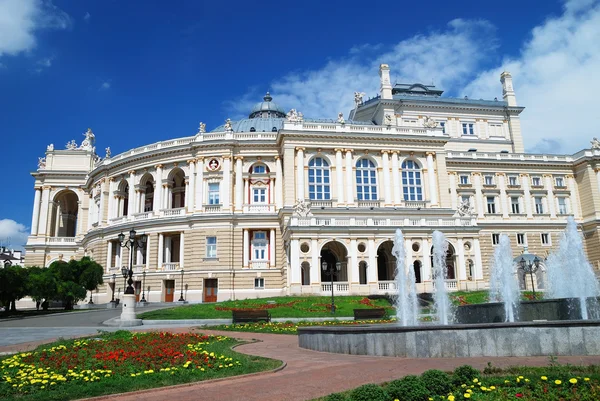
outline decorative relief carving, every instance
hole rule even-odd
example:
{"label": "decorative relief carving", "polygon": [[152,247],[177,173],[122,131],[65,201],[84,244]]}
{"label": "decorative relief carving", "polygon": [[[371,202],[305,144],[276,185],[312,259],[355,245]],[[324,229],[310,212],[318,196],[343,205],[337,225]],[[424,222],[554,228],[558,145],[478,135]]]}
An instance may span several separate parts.
{"label": "decorative relief carving", "polygon": [[294,216],[301,217],[308,217],[312,216],[312,214],[310,208],[310,203],[308,203],[303,199],[298,199],[296,204],[293,207],[293,212]]}
{"label": "decorative relief carving", "polygon": [[207,164],[207,170],[212,171],[218,171],[220,168],[221,167],[220,162],[217,158],[212,158]]}
{"label": "decorative relief carving", "polygon": [[54,144],[52,143],[47,146],[47,151],[54,151]]}
{"label": "decorative relief carving", "polygon": [[389,114],[385,114],[384,117],[384,124],[389,126],[392,125],[393,121],[392,116]]}
{"label": "decorative relief carving", "polygon": [[464,200],[458,205],[457,210],[458,215],[464,217],[469,217],[473,215],[474,213],[474,209],[469,200]]}
{"label": "decorative relief carving", "polygon": [[438,122],[428,116],[425,116],[423,122],[423,126],[427,128],[435,128],[438,126]]}

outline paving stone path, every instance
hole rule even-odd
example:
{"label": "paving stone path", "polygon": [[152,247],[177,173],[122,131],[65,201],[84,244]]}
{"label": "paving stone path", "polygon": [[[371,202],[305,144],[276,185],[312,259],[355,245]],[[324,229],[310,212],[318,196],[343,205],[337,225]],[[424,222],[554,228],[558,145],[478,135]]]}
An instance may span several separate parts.
{"label": "paving stone path", "polygon": [[[285,363],[285,367],[277,372],[268,372],[242,377],[236,377],[110,396],[93,398],[93,400],[143,401],[160,401],[171,399],[182,401],[202,400],[295,401],[309,400],[335,392],[351,389],[366,383],[378,383],[395,379],[408,374],[419,374],[429,369],[451,370],[460,365],[469,364],[482,370],[490,361],[495,367],[504,367],[516,365],[547,366],[549,361],[548,357],[521,357],[443,358],[419,359],[384,357],[357,356],[323,353],[299,348],[297,336],[271,334],[216,331],[197,329],[203,333],[217,335],[225,335],[247,340],[255,339],[260,341],[239,346],[235,350],[243,353],[281,360]],[[564,364],[600,364],[600,356],[588,357],[559,357],[558,362]],[[41,342],[0,347],[0,352],[12,350],[30,349]],[[188,332],[191,328],[168,328],[173,332]]]}

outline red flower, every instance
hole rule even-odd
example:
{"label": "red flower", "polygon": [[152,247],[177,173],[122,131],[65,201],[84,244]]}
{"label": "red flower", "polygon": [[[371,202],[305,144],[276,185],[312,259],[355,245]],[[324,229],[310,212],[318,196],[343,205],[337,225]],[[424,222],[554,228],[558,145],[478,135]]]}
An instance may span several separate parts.
{"label": "red flower", "polygon": [[523,394],[521,393],[517,393],[515,396],[518,398],[522,398],[523,396]]}

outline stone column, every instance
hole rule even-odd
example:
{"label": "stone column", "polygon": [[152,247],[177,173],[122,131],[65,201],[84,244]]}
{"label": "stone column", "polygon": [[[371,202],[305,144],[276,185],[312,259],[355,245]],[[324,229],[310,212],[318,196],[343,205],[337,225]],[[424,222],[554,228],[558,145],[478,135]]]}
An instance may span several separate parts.
{"label": "stone column", "polygon": [[291,269],[290,276],[291,274],[290,281],[290,286],[297,285],[301,285],[301,280],[300,276],[301,272],[299,252],[300,251],[299,246],[299,240],[293,238],[290,242],[290,257]]}
{"label": "stone column", "polygon": [[[349,276],[348,281],[352,287],[352,285],[358,285],[360,281],[359,270],[358,265],[357,242],[355,238],[350,239],[350,251],[349,253],[350,269],[346,269],[350,272],[350,278]],[[352,288],[349,289],[352,290]]]}
{"label": "stone column", "polygon": [[499,203],[500,205],[502,215],[505,219],[509,218],[510,208],[508,197],[506,191],[506,174],[502,172],[500,173],[496,173],[496,177],[500,191]]}
{"label": "stone column", "polygon": [[457,257],[458,255],[457,262],[457,276],[459,281],[465,281],[467,278],[465,260],[464,247],[464,243],[462,237],[457,240]]}
{"label": "stone column", "polygon": [[[83,208],[82,206],[84,201],[80,200],[77,203],[77,208],[76,229],[76,236],[78,236],[83,235],[84,231],[83,226],[81,223],[82,222]],[[81,193],[77,195],[81,198]],[[83,255],[86,256],[88,255]]]}
{"label": "stone column", "polygon": [[195,194],[196,205],[195,210],[199,211],[203,209],[204,200],[203,196],[204,180],[203,176],[204,168],[204,158],[201,157],[196,159],[196,175],[197,173],[195,185],[196,196]]}
{"label": "stone column", "polygon": [[391,206],[394,202],[392,199],[392,183],[390,179],[389,153],[386,149],[381,151],[383,174],[383,181],[384,203],[385,206]]}
{"label": "stone column", "polygon": [[271,268],[277,267],[276,266],[276,246],[275,233],[275,229],[271,229],[270,231],[269,242],[269,264]]}
{"label": "stone column", "polygon": [[473,275],[474,273],[474,278],[478,280],[482,280],[483,278],[483,274],[482,259],[481,255],[480,242],[478,238],[475,238],[474,241],[475,264]]}
{"label": "stone column", "polygon": [[173,262],[172,255],[173,250],[172,245],[172,238],[171,236],[167,236],[165,237],[164,238],[164,257],[165,263],[171,263]]}
{"label": "stone column", "polygon": [[222,193],[222,200],[223,210],[226,211],[230,210],[231,206],[231,158],[228,154],[223,157],[223,170]]}
{"label": "stone column", "polygon": [[550,215],[551,218],[556,218],[556,203],[553,191],[553,182],[552,175],[548,174],[545,174],[544,177],[546,182],[547,194],[547,200],[548,208]]}
{"label": "stone column", "polygon": [[[320,260],[318,246],[318,241],[315,239],[311,239],[311,255],[310,278],[310,285],[320,285],[320,276],[321,278],[320,271],[321,267],[320,266]],[[319,290],[320,292],[320,287]]]}
{"label": "stone column", "polygon": [[475,192],[475,200],[478,218],[484,218],[484,208],[482,190],[481,173],[477,172],[473,172],[472,177],[474,182]]}
{"label": "stone column", "polygon": [[297,151],[296,156],[296,200],[302,199],[303,200],[305,199],[304,180],[304,152],[305,148],[301,147],[297,147],[296,150]]}
{"label": "stone column", "polygon": [[112,245],[113,245],[112,241],[107,241],[107,252],[106,269],[107,273],[109,271],[111,267],[114,267],[111,265],[112,259]]}
{"label": "stone column", "polygon": [[192,214],[196,210],[195,203],[195,185],[196,173],[195,169],[196,165],[196,161],[193,159],[188,161],[189,167],[189,185],[186,189],[186,196],[188,197],[187,212]]}
{"label": "stone column", "polygon": [[[568,188],[570,192],[570,196],[571,200],[570,199],[572,213],[575,218],[581,217],[582,215],[579,203],[579,198],[575,181],[574,175],[568,173],[565,177],[567,178],[567,182]],[[43,205],[43,199],[42,202]]]}
{"label": "stone column", "polygon": [[249,233],[248,229],[243,229],[243,267],[246,268],[249,266]]}
{"label": "stone column", "polygon": [[105,219],[104,208],[106,196],[105,195],[105,181],[103,178],[100,183],[100,209],[98,215],[98,224],[101,225],[105,222]]}
{"label": "stone column", "polygon": [[336,190],[337,201],[338,205],[344,205],[344,185],[343,164],[342,153],[343,149],[337,148],[333,150],[336,152],[335,160],[336,178],[337,183]]}
{"label": "stone column", "polygon": [[34,201],[34,205],[32,218],[31,229],[31,235],[35,236],[36,234],[37,236],[38,229],[38,225],[40,212],[41,192],[42,192],[41,188],[37,187],[35,189]]}
{"label": "stone column", "polygon": [[170,203],[172,196],[171,197],[170,185],[167,181],[162,184],[162,200],[163,206],[162,204],[162,209],[169,209],[170,207]]}
{"label": "stone column", "polygon": [[145,246],[146,258],[145,268],[147,271],[150,267],[150,257],[151,241],[151,237],[150,235],[146,235],[146,248]]}
{"label": "stone column", "polygon": [[155,213],[162,209],[163,204],[162,199],[163,194],[162,175],[162,170],[163,164],[159,164],[155,166],[156,170],[156,173],[154,187],[155,192],[154,196],[154,200],[153,209]]}
{"label": "stone column", "polygon": [[242,211],[243,203],[243,164],[242,166],[243,156],[236,156],[235,159],[235,211],[237,212]]}
{"label": "stone column", "polygon": [[457,183],[457,173],[455,172],[449,172],[448,175],[449,181],[449,185],[451,200],[451,207],[454,211],[458,208],[458,204]]}
{"label": "stone column", "polygon": [[158,258],[157,263],[157,267],[158,271],[163,269],[164,257],[164,235],[163,233],[159,233],[158,248],[158,254],[157,258]]}
{"label": "stone column", "polygon": [[430,199],[430,205],[438,205],[437,194],[437,187],[436,182],[437,176],[436,172],[434,168],[434,164],[433,157],[436,154],[433,152],[426,152],[428,175],[428,179]]}
{"label": "stone column", "polygon": [[107,222],[109,222],[112,218],[116,217],[115,208],[115,201],[116,201],[114,193],[115,190],[114,187],[115,186],[114,177],[111,177],[107,180],[109,181],[108,198],[108,205]]}
{"label": "stone column", "polygon": [[377,258],[375,246],[375,240],[371,237],[368,241],[368,257],[369,263],[367,271],[367,282],[370,284],[376,284],[378,281],[377,262]]}
{"label": "stone column", "polygon": [[528,174],[520,174],[521,184],[524,190],[524,198],[523,200],[525,204],[525,208],[526,214],[528,219],[533,218],[532,203],[532,199],[530,191],[530,182]]}
{"label": "stone column", "polygon": [[249,204],[251,203],[249,189],[249,180],[250,179],[246,178],[242,181],[244,181],[243,198],[243,204]]}
{"label": "stone column", "polygon": [[184,194],[183,198],[184,202],[184,208],[186,208],[186,213],[189,209],[190,211],[189,199],[190,185],[189,176],[185,176],[187,177],[184,177]]}
{"label": "stone column", "polygon": [[184,269],[184,256],[185,254],[184,250],[185,248],[184,243],[184,239],[185,237],[184,232],[181,232],[180,235],[180,240],[179,255],[179,259],[180,269]]}
{"label": "stone column", "polygon": [[422,250],[422,257],[423,261],[422,266],[422,282],[428,281],[432,280],[432,268],[430,254],[430,247],[428,238],[423,238],[421,252]]}
{"label": "stone column", "polygon": [[136,213],[135,208],[135,172],[136,171],[133,170],[129,171],[129,177],[128,184],[129,188],[128,199],[128,218],[131,218],[134,213]]}
{"label": "stone column", "polygon": [[399,167],[399,161],[398,157],[400,153],[396,151],[392,151],[392,176],[393,194],[394,204],[399,206],[402,202],[401,181]]}
{"label": "stone column", "polygon": [[355,202],[354,195],[355,180],[353,178],[353,159],[352,155],[353,149],[346,149],[346,154],[345,158],[346,166],[346,186],[347,190],[346,203],[348,205],[354,205]]}
{"label": "stone column", "polygon": [[91,192],[88,196],[88,215],[87,228],[89,231],[92,227],[93,221],[93,211],[94,205],[93,196]]}
{"label": "stone column", "polygon": [[277,210],[283,207],[283,192],[284,188],[283,181],[283,175],[281,159],[279,156],[275,156],[276,166],[275,190],[275,200],[276,210]]}
{"label": "stone column", "polygon": [[[40,214],[38,228],[38,235],[47,236],[47,224],[49,216],[49,209],[50,205],[49,202],[51,187],[49,186],[44,186],[42,189],[42,198],[40,208]],[[91,229],[91,222],[90,227]]]}

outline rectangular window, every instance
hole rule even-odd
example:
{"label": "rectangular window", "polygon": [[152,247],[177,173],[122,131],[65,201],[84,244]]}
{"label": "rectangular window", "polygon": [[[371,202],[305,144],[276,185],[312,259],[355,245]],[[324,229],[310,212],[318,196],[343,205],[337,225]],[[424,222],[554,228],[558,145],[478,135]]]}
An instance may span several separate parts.
{"label": "rectangular window", "polygon": [[542,245],[551,245],[551,241],[550,234],[546,233],[541,233],[541,239]]}
{"label": "rectangular window", "polygon": [[517,234],[517,244],[520,245],[526,245],[526,238],[525,234],[521,233]]}
{"label": "rectangular window", "polygon": [[264,278],[259,278],[261,277],[254,279],[254,288],[257,289],[264,289]]}
{"label": "rectangular window", "polygon": [[498,245],[499,243],[499,241],[500,235],[496,233],[495,233],[493,234],[492,235],[492,244],[494,245]]}
{"label": "rectangular window", "polygon": [[266,203],[266,188],[253,188],[252,193],[253,191],[253,195],[252,202],[258,204],[262,204]]}
{"label": "rectangular window", "polygon": [[487,213],[491,214],[495,214],[496,213],[495,202],[495,197],[493,196],[488,196],[487,198],[486,196],[487,202]]}
{"label": "rectangular window", "polygon": [[460,175],[459,180],[460,178],[460,183],[461,185],[465,185],[469,184],[469,176],[467,175]]}
{"label": "rectangular window", "polygon": [[490,123],[489,126],[489,133],[491,137],[500,137],[504,136],[502,127],[503,127],[501,123]]}
{"label": "rectangular window", "polygon": [[535,186],[542,186],[541,182],[541,178],[539,177],[532,177],[532,185]]}
{"label": "rectangular window", "polygon": [[219,183],[209,183],[208,186],[208,203],[211,205],[216,205],[220,204]]}
{"label": "rectangular window", "polygon": [[493,176],[489,175],[485,175],[487,176],[484,176],[484,185],[488,185],[489,186],[494,185],[494,183]]}
{"label": "rectangular window", "polygon": [[567,201],[566,203],[567,198],[563,197],[559,197],[557,198],[558,204],[558,213],[562,215],[566,214],[568,213],[567,206]]}
{"label": "rectangular window", "polygon": [[444,121],[440,122],[440,125],[442,129],[442,133],[445,134],[446,132],[445,127],[446,123],[447,122]]}
{"label": "rectangular window", "polygon": [[520,212],[519,197],[511,197],[511,209],[513,214],[519,214]]}
{"label": "rectangular window", "polygon": [[474,135],[474,123],[462,123],[463,135]]}
{"label": "rectangular window", "polygon": [[267,235],[265,231],[257,231],[253,232],[252,241],[252,250],[253,260],[267,260]]}
{"label": "rectangular window", "polygon": [[256,174],[264,174],[266,173],[266,169],[265,165],[255,165],[253,168],[253,173]]}
{"label": "rectangular window", "polygon": [[564,178],[562,177],[556,177],[555,180],[555,186],[558,187],[565,187],[564,182]]}
{"label": "rectangular window", "polygon": [[511,175],[513,176],[509,176],[509,186],[518,186],[518,181],[517,176]]}
{"label": "rectangular window", "polygon": [[217,237],[212,236],[210,237],[206,237],[206,257],[209,258],[216,258],[217,256]]}
{"label": "rectangular window", "polygon": [[543,214],[544,212],[543,201],[542,197],[535,197],[534,200],[536,213],[539,214]]}

